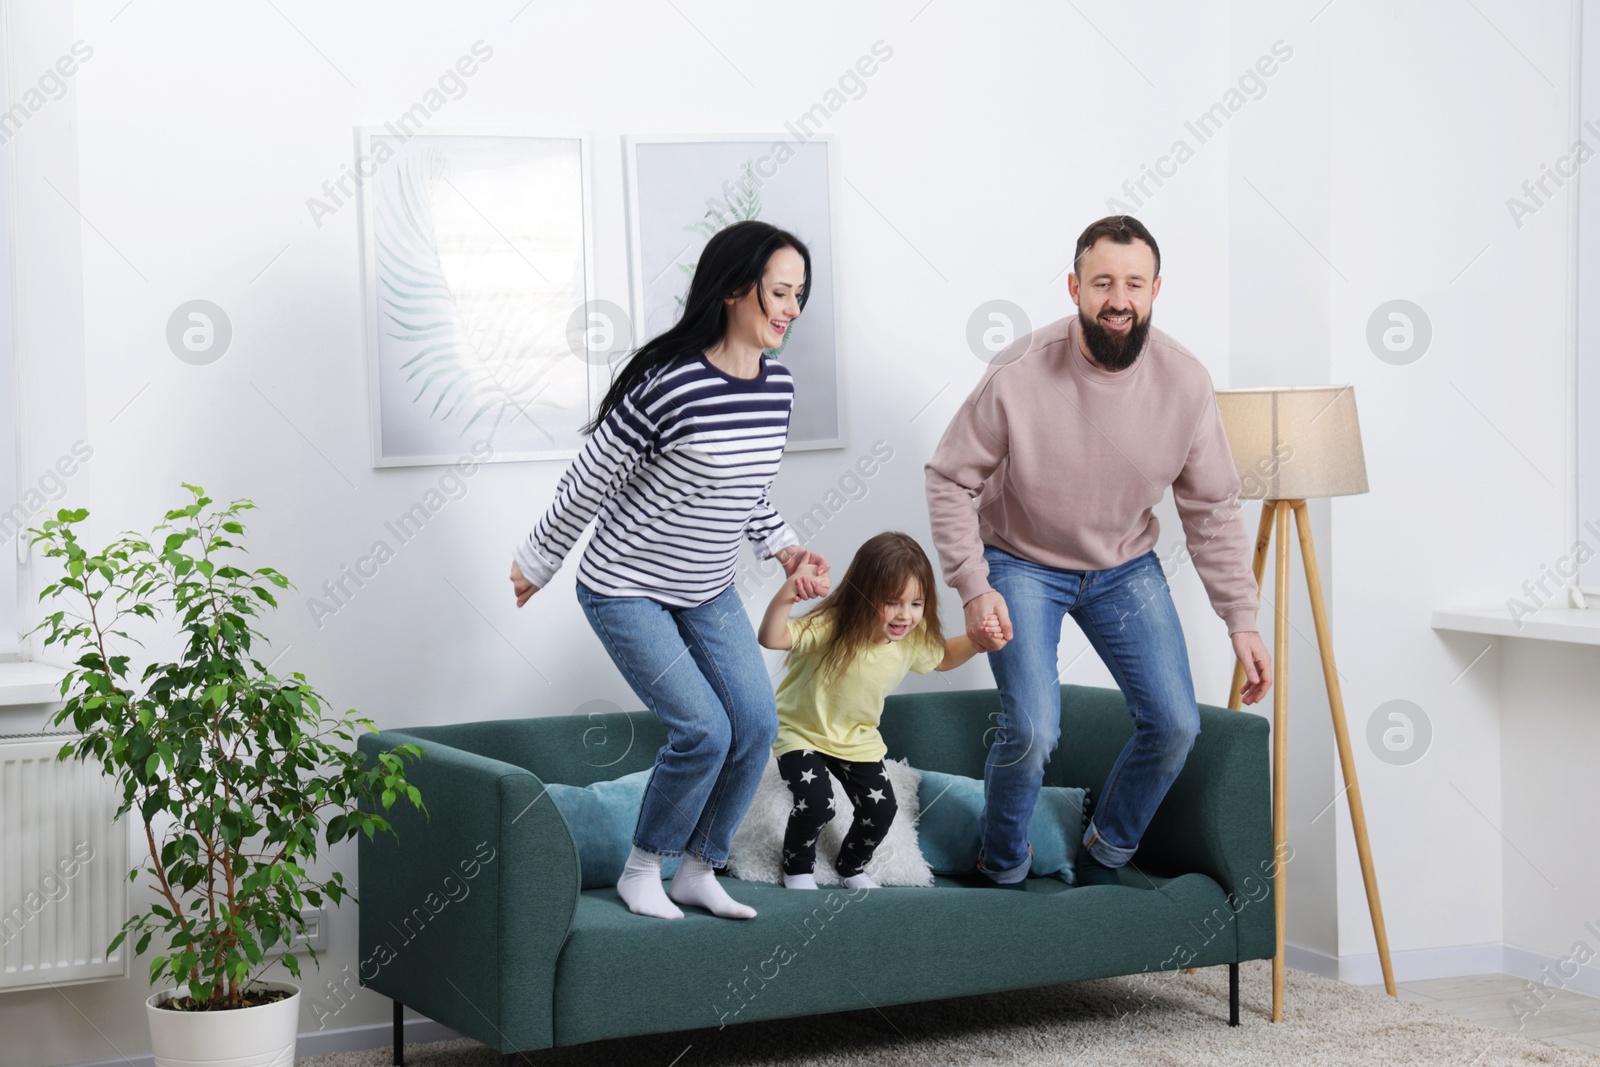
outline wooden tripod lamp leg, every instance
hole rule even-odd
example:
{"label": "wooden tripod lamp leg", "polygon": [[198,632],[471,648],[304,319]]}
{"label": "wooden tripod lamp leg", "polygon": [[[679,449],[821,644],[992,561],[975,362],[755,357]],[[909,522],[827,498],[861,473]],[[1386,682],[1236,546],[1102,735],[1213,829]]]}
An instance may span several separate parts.
{"label": "wooden tripod lamp leg", "polygon": [[[1269,500],[1263,500],[1252,565],[1256,586],[1260,590],[1275,511],[1274,502]],[[1246,676],[1244,664],[1235,660],[1232,683],[1228,705],[1229,710],[1240,710],[1242,702],[1242,692]]]}
{"label": "wooden tripod lamp leg", "polygon": [[1353,829],[1386,990],[1390,996],[1397,997],[1376,876],[1371,854],[1364,812],[1333,651],[1330,626],[1326,614],[1307,510],[1304,501],[1295,501],[1294,510],[1307,579],[1321,658]]}
{"label": "wooden tripod lamp leg", "polygon": [[1290,503],[1279,499],[1274,506],[1276,537],[1275,570],[1274,681],[1273,758],[1272,767],[1275,885],[1275,952],[1272,968],[1272,1021],[1283,1021],[1284,939],[1286,914],[1287,867],[1286,863],[1288,746],[1287,741],[1288,700],[1287,696],[1289,552],[1288,547]]}

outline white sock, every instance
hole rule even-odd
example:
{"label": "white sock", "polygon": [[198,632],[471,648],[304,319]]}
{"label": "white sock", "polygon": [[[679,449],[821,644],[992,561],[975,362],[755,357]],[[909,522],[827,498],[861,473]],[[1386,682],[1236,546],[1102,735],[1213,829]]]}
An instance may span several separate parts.
{"label": "white sock", "polygon": [[817,890],[818,886],[813,873],[806,873],[797,875],[783,874],[783,882],[786,888],[791,889]]}
{"label": "white sock", "polygon": [[668,894],[673,902],[683,905],[702,907],[723,918],[748,919],[757,916],[755,910],[732,899],[717,883],[714,868],[694,857],[685,853],[674,877]]}
{"label": "white sock", "polygon": [[864,871],[844,879],[844,885],[850,889],[869,889],[881,887]]}
{"label": "white sock", "polygon": [[633,913],[668,919],[682,919],[684,913],[670,901],[662,887],[661,874],[662,856],[633,847],[617,886],[618,895]]}

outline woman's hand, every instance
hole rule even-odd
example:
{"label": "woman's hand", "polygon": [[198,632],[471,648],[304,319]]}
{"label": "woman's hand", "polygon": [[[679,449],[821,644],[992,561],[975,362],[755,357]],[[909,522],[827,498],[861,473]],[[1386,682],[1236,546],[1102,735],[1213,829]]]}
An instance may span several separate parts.
{"label": "woman's hand", "polygon": [[785,584],[785,588],[789,590],[794,601],[808,598],[798,592],[805,582],[813,592],[813,596],[822,596],[828,593],[831,587],[831,578],[821,572],[817,565],[811,563],[803,562],[797,565],[794,573]]}
{"label": "woman's hand", "polygon": [[820,588],[821,592],[826,593],[831,580],[819,574],[815,564],[801,562],[796,564],[795,573],[787,579],[774,596],[768,607],[758,628],[758,641],[764,647],[771,650],[786,651],[792,648],[792,640],[788,628],[790,612],[793,606],[801,597],[798,592],[798,587],[801,582],[811,583],[813,589]]}
{"label": "woman's hand", "polygon": [[[830,583],[823,580],[829,572],[829,565],[820,554],[792,545],[779,550],[774,556],[784,568],[786,578],[794,579],[797,598],[801,600],[812,599],[827,594]],[[797,570],[803,563],[815,566],[815,574],[796,575]]]}
{"label": "woman's hand", "polygon": [[538,591],[538,587],[534,586],[523,574],[518,563],[514,560],[511,567],[510,578],[513,585],[518,608],[524,605],[531,596]]}

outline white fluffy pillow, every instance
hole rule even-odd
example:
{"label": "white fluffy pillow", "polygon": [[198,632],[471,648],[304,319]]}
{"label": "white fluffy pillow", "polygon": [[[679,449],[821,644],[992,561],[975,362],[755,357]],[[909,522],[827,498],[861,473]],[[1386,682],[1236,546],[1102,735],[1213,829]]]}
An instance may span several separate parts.
{"label": "white fluffy pillow", "polygon": [[[762,780],[729,848],[728,872],[741,880],[774,883],[782,883],[781,852],[793,796],[778,773],[776,757],[769,758]],[[886,837],[879,845],[864,871],[882,886],[933,886],[933,875],[919,848],[915,827],[920,815],[919,790],[921,774],[902,760],[887,760],[885,766],[899,809]],[[833,865],[855,812],[840,782],[830,774],[836,816],[824,826],[816,847],[815,879],[819,885],[843,884]]]}

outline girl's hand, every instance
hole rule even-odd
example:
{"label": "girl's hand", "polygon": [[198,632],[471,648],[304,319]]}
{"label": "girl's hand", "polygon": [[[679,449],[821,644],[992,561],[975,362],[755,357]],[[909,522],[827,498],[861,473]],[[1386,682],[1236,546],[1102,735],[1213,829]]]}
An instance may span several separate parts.
{"label": "girl's hand", "polygon": [[527,580],[515,559],[511,566],[510,579],[513,585],[518,608],[524,605],[531,596],[538,591],[537,587]]}
{"label": "girl's hand", "polygon": [[[815,598],[823,595],[829,590],[829,582],[819,581],[828,575],[829,567],[825,559],[820,554],[792,545],[779,550],[774,556],[782,564],[787,578],[794,579],[797,598],[802,600]],[[815,575],[800,575],[797,569],[803,564],[809,564],[815,567]]]}
{"label": "girl's hand", "polygon": [[811,563],[801,563],[796,567],[795,571],[786,584],[792,591],[793,599],[797,601],[810,598],[801,593],[802,583],[813,592],[812,597],[825,595],[831,587],[831,579],[820,573],[816,565]]}
{"label": "girl's hand", "polygon": [[1008,639],[1005,634],[1005,630],[997,612],[992,612],[984,617],[981,623],[981,629],[983,633],[993,644],[995,651],[1006,644]]}
{"label": "girl's hand", "polygon": [[[967,635],[981,651],[988,652],[996,651],[1004,642],[1011,640],[1012,632],[1008,608],[1002,595],[996,590],[990,589],[964,604],[964,615]],[[988,620],[992,617],[999,619],[1001,641],[994,641],[988,628]]]}

